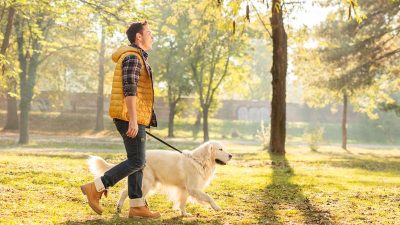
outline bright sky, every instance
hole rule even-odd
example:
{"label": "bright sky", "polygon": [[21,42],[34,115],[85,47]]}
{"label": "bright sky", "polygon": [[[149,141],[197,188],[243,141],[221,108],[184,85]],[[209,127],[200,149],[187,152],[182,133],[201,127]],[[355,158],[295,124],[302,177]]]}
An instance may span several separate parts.
{"label": "bright sky", "polygon": [[286,22],[290,24],[295,28],[300,28],[304,26],[305,25],[309,27],[315,26],[324,20],[329,12],[333,9],[331,8],[323,8],[317,4],[313,4],[311,0],[305,0],[303,4],[303,9],[296,10],[293,14],[294,19],[290,19],[290,20]]}
{"label": "bright sky", "polygon": [[[285,22],[295,29],[299,29],[306,25],[309,29],[310,28],[320,23],[325,20],[327,15],[333,8],[323,8],[317,4],[312,4],[312,0],[306,0],[303,5],[303,9],[298,10],[293,13],[291,18]],[[296,75],[293,72],[293,65],[290,59],[290,55],[293,51],[289,42],[288,51],[288,57],[289,61],[288,64],[287,85],[288,85],[287,89],[290,90],[287,96],[287,102],[293,102],[302,103],[302,92],[301,87],[296,86],[293,82],[297,79]],[[311,43],[305,43],[307,44],[314,45],[318,43],[313,42]]]}

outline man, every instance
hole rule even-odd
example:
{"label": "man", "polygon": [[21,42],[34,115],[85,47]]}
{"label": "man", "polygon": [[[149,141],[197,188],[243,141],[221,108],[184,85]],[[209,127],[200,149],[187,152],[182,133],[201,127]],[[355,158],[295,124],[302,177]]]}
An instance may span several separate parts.
{"label": "man", "polygon": [[102,210],[99,203],[101,197],[108,187],[113,186],[124,177],[128,176],[128,195],[130,199],[130,203],[129,218],[137,217],[144,218],[156,218],[160,217],[160,213],[150,211],[147,203],[142,193],[142,187],[143,169],[145,166],[145,147],[146,137],[145,128],[151,126],[156,127],[157,123],[156,116],[153,109],[154,99],[154,94],[151,69],[147,61],[148,55],[146,51],[152,48],[153,38],[148,23],[145,21],[131,24],[126,33],[131,45],[119,48],[111,57],[116,64],[113,81],[109,112],[110,117],[113,118],[114,123],[123,140],[127,154],[127,159],[112,168],[103,175],[92,182],[81,186],[82,191],[87,197],[90,206],[96,213],[101,214]]}

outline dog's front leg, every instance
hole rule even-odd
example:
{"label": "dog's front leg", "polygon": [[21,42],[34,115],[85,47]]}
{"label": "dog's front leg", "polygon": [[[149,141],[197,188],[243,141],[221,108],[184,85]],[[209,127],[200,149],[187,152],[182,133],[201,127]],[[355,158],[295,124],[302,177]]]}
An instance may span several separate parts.
{"label": "dog's front leg", "polygon": [[217,211],[221,210],[221,208],[216,204],[212,198],[202,191],[197,189],[190,189],[188,190],[190,195],[200,201],[206,202],[210,204],[213,209]]}
{"label": "dog's front leg", "polygon": [[120,192],[120,198],[117,204],[117,208],[116,209],[119,214],[121,211],[125,200],[128,196],[128,188],[126,188],[124,189]]}
{"label": "dog's front leg", "polygon": [[181,206],[180,208],[181,214],[181,216],[186,217],[190,217],[193,215],[191,214],[186,212],[185,206]]}

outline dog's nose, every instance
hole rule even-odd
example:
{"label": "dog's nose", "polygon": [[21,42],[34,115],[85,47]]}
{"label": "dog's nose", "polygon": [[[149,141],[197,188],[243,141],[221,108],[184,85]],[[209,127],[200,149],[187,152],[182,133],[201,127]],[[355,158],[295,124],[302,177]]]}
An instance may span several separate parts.
{"label": "dog's nose", "polygon": [[229,153],[229,159],[233,158],[232,157],[231,153],[230,155]]}

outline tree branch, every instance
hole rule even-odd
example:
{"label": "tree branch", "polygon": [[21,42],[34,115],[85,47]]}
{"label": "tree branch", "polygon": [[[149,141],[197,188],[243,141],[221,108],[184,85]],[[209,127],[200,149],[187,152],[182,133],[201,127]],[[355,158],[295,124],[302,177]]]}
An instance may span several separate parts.
{"label": "tree branch", "polygon": [[222,81],[226,76],[228,71],[228,67],[230,59],[230,55],[228,52],[228,56],[225,64],[224,70],[224,74],[221,77],[214,89],[212,90],[210,100],[210,104],[211,104],[215,92],[218,88]]}
{"label": "tree branch", "polygon": [[[78,0],[81,2],[89,6],[98,11],[103,12],[115,18],[116,20],[125,24],[127,22],[124,20],[114,13],[109,11],[105,9],[105,6],[91,2],[90,2],[86,0]],[[108,24],[110,21],[107,20]]]}
{"label": "tree branch", "polygon": [[80,47],[80,45],[75,45],[73,46],[64,46],[57,49],[44,56],[43,56],[41,60],[39,60],[38,64],[41,64],[42,63],[48,58],[56,52],[57,52],[64,49],[69,48]]}
{"label": "tree branch", "polygon": [[252,2],[251,3],[251,4],[254,10],[255,10],[258,17],[258,18],[264,27],[264,28],[267,32],[270,38],[272,39],[272,35],[270,31],[268,29],[266,25],[262,19],[256,8]]}
{"label": "tree branch", "polygon": [[208,86],[207,91],[206,98],[206,102],[208,105],[210,97],[210,92],[212,88],[213,78],[214,80],[215,69],[218,62],[220,58],[221,50],[222,52],[222,48],[221,46],[218,50],[217,56],[215,59],[215,51],[213,51],[212,56],[212,58],[210,70],[210,77]]}

